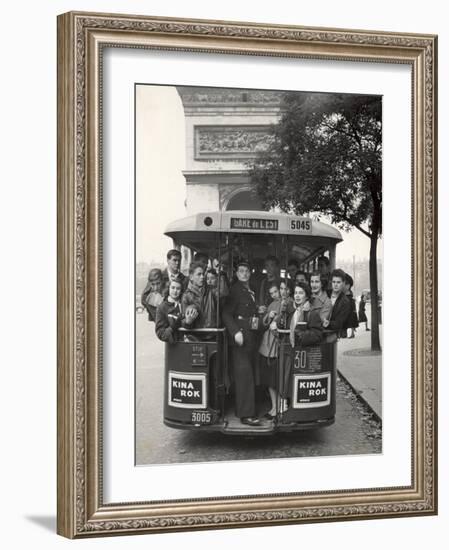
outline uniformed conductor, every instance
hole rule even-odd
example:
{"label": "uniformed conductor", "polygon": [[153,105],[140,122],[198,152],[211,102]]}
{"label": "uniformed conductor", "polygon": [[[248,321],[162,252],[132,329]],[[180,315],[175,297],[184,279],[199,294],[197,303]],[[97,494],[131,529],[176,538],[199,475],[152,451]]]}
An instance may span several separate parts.
{"label": "uniformed conductor", "polygon": [[230,334],[231,338],[236,399],[235,402],[236,416],[240,418],[241,423],[256,427],[260,422],[256,416],[255,397],[255,379],[254,372],[258,338],[258,310],[255,299],[255,293],[249,288],[249,281],[251,273],[250,266],[246,261],[240,261],[237,265],[237,280],[231,288],[228,300],[223,310],[223,321]]}

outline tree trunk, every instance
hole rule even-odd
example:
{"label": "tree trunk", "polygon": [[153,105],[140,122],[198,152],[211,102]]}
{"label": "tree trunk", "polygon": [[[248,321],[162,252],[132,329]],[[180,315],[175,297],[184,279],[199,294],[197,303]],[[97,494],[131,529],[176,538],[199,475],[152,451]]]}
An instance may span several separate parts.
{"label": "tree trunk", "polygon": [[370,258],[369,262],[370,280],[371,304],[371,350],[376,351],[381,351],[379,328],[379,309],[378,286],[377,263],[377,243],[378,239],[377,235],[377,231],[374,230],[370,238]]}

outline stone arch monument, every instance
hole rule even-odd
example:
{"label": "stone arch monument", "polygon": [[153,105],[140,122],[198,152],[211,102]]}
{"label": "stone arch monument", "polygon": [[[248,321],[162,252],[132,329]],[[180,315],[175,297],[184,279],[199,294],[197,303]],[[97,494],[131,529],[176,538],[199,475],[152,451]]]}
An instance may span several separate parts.
{"label": "stone arch monument", "polygon": [[279,121],[282,92],[257,90],[193,87],[177,87],[184,108],[186,128],[186,168],[183,173],[186,181],[186,206],[188,216],[200,211],[229,210],[257,210],[261,208],[261,202],[249,180],[248,171],[249,162],[260,152],[267,148],[271,139],[269,127]]}

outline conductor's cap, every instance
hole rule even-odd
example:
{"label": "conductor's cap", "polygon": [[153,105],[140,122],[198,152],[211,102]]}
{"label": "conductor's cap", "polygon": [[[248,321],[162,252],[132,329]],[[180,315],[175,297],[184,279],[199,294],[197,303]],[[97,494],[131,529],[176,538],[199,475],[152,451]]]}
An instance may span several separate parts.
{"label": "conductor's cap", "polygon": [[236,262],[236,269],[237,269],[241,266],[243,266],[249,269],[250,271],[251,267],[248,261],[243,259]]}

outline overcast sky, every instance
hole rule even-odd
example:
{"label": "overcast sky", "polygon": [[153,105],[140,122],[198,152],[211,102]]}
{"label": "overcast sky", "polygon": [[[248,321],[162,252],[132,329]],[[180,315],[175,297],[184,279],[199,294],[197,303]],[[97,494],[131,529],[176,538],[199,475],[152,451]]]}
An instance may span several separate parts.
{"label": "overcast sky", "polygon": [[[137,87],[136,102],[136,262],[160,261],[164,264],[165,252],[172,247],[172,241],[163,235],[166,226],[172,221],[186,216],[185,204],[186,192],[185,180],[182,174],[185,164],[185,131],[183,106],[175,87],[142,85]],[[354,254],[357,260],[369,257],[369,239],[359,231],[355,229],[348,233],[342,232],[344,241],[337,246],[337,261],[352,259]],[[379,242],[378,257],[381,258],[381,242]]]}

